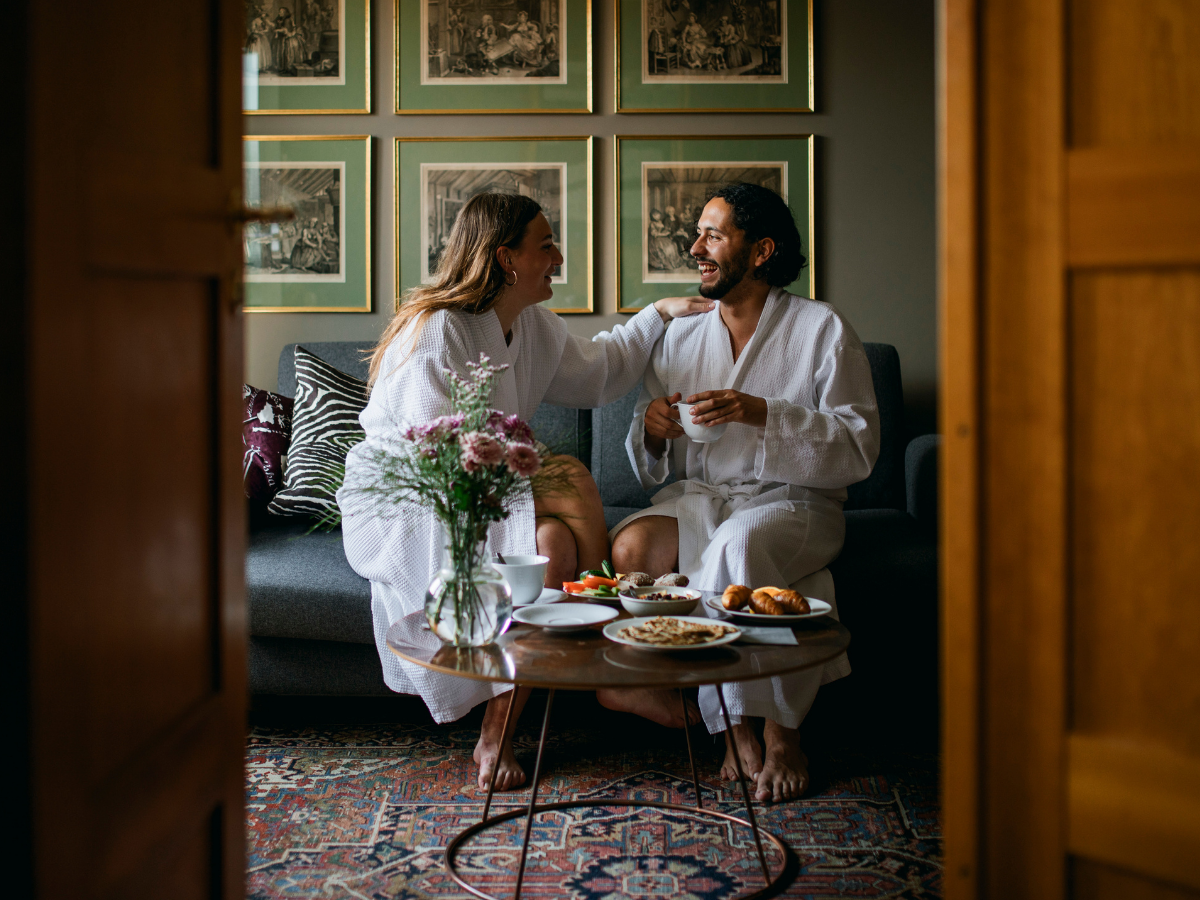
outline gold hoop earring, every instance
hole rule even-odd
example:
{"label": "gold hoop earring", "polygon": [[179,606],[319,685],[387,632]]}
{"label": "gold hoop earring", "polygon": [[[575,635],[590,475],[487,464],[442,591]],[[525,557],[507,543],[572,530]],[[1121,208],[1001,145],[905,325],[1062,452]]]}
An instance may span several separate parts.
{"label": "gold hoop earring", "polygon": [[[516,271],[510,273],[506,272],[505,280],[505,284],[509,286],[516,286],[518,279],[518,275]],[[511,273],[513,280],[510,282],[508,281],[507,276]]]}

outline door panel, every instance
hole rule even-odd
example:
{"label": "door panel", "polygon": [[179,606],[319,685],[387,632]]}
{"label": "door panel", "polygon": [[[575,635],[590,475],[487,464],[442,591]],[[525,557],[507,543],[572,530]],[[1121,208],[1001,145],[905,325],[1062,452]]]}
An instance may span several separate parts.
{"label": "door panel", "polygon": [[959,178],[943,177],[944,209],[957,210],[958,233],[942,235],[944,345],[943,432],[978,440],[947,440],[942,539],[945,632],[974,638],[947,649],[947,670],[973,675],[946,682],[946,820],[970,835],[946,840],[947,898],[1180,898],[1200,891],[1200,546],[1200,284],[1200,24],[1200,3],[1183,0],[944,0],[943,111],[966,109],[974,128],[942,120],[944,173],[957,161]]}
{"label": "door panel", "polygon": [[108,0],[104,4],[30,4],[30,121],[28,349],[29,581],[34,873],[38,898],[238,898],[244,894],[242,767],[245,727],[244,499],[241,486],[240,402],[242,343],[238,288],[242,244],[233,214],[241,183],[240,50],[244,5],[236,0]]}
{"label": "door panel", "polygon": [[1192,538],[1200,533],[1200,481],[1190,476],[1200,458],[1200,297],[1200,271],[1083,272],[1072,277],[1072,401],[1072,728],[1076,733],[1143,738],[1182,753],[1200,754],[1200,655],[1195,652],[1196,635],[1200,635],[1200,545]]}

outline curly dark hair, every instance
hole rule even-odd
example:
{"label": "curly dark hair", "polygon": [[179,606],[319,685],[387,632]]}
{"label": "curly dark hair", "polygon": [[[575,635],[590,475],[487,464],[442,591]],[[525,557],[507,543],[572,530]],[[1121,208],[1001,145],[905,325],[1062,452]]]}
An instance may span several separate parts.
{"label": "curly dark hair", "polygon": [[756,184],[741,182],[721,186],[709,191],[707,199],[720,198],[731,206],[735,226],[742,230],[748,243],[753,243],[767,236],[774,241],[775,249],[770,258],[762,265],[757,267],[752,274],[755,279],[764,280],[772,286],[783,287],[792,283],[807,264],[806,258],[803,254],[800,235],[789,207],[776,192]]}

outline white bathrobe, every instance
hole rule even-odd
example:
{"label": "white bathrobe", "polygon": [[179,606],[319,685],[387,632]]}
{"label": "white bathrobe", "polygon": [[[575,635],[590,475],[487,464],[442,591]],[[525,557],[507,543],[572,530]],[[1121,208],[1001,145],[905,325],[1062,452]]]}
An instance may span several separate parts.
{"label": "white bathrobe", "polygon": [[[754,335],[734,362],[729,332],[718,314],[681,320],[670,329],[654,351],[627,441],[629,457],[646,490],[654,490],[673,472],[679,480],[654,494],[652,506],[618,523],[612,536],[634,519],[649,515],[676,517],[679,528],[679,570],[699,590],[722,591],[730,584],[790,586],[836,605],[832,577],[825,567],[839,554],[844,538],[843,504],[848,486],[869,476],[879,451],[879,421],[869,365],[861,342],[850,325],[831,305],[799,297],[778,288],[771,291]],[[685,400],[694,393],[729,388],[767,399],[767,424],[762,428],[731,422],[720,441],[699,444],[684,437],[671,441],[660,460],[645,449],[644,413],[653,399],[679,392]],[[817,671],[723,686],[735,724],[743,716],[766,716],[787,727],[797,727],[811,705],[819,685],[850,673],[845,654]],[[725,729],[714,687],[701,689],[700,706],[710,733]]]}
{"label": "white bathrobe", "polygon": [[[448,388],[444,369],[449,366],[462,373],[485,352],[495,365],[509,364],[495,388],[492,407],[530,420],[541,402],[576,408],[601,407],[634,388],[664,327],[658,312],[651,306],[622,325],[589,341],[569,335],[559,316],[537,305],[524,310],[514,322],[510,347],[493,312],[476,315],[442,310],[428,318],[413,355],[405,361],[412,339],[402,335],[388,348],[379,378],[360,420],[367,438],[347,456],[346,485],[365,474],[364,454],[371,446],[398,446],[404,427],[421,424],[449,411]],[[355,571],[372,582],[372,609],[375,637],[386,685],[401,693],[420,694],[437,722],[455,721],[479,703],[507,690],[508,686],[437,674],[416,664],[402,663],[386,646],[385,636],[392,623],[403,622],[403,640],[410,645],[436,648],[440,641],[422,627],[424,594],[441,563],[440,529],[434,515],[423,509],[406,505],[400,515],[381,515],[368,500],[342,489],[338,494],[347,559]],[[508,519],[492,525],[488,534],[492,551],[507,554],[536,553],[534,506],[528,487],[511,505]],[[552,443],[554,435],[537,436]]]}

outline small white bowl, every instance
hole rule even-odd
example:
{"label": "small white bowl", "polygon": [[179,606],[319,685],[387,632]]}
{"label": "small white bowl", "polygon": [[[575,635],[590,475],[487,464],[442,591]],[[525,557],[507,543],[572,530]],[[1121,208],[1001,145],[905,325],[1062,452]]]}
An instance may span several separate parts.
{"label": "small white bowl", "polygon": [[514,610],[512,617],[514,621],[539,627],[554,633],[566,633],[584,630],[616,618],[618,614],[616,610],[601,605],[578,603],[550,603],[550,604],[526,606]]}
{"label": "small white bowl", "polygon": [[[702,597],[699,591],[683,587],[673,586],[649,586],[632,588],[619,594],[620,601],[625,610],[634,616],[677,615],[685,615],[693,609]],[[666,600],[647,600],[642,597],[657,593],[671,594],[678,599]]]}

